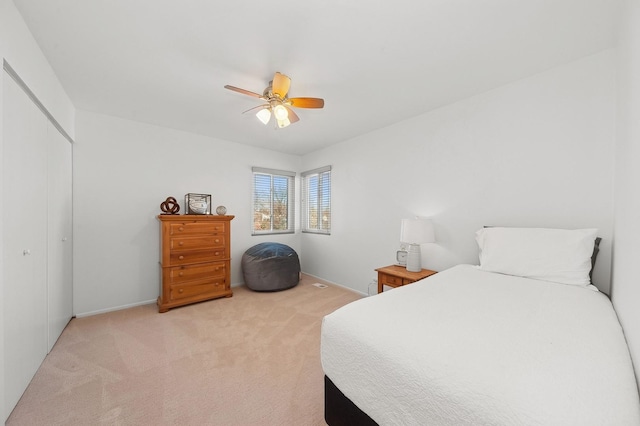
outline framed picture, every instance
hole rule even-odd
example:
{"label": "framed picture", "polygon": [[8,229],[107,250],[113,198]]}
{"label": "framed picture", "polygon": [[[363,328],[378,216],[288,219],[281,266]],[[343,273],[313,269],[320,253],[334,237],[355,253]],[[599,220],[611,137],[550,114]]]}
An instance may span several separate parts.
{"label": "framed picture", "polygon": [[185,214],[194,214],[207,215],[211,214],[211,194],[205,194],[189,193],[185,195]]}

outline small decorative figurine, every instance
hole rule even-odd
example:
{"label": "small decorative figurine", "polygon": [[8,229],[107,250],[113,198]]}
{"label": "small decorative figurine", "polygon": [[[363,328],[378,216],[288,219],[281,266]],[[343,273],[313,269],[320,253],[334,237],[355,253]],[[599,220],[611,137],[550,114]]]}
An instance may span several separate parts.
{"label": "small decorative figurine", "polygon": [[219,215],[225,215],[227,211],[226,207],[222,205],[216,208],[216,213]]}
{"label": "small decorative figurine", "polygon": [[168,197],[165,201],[161,203],[160,207],[164,215],[165,214],[178,214],[180,207],[177,201],[174,197]]}

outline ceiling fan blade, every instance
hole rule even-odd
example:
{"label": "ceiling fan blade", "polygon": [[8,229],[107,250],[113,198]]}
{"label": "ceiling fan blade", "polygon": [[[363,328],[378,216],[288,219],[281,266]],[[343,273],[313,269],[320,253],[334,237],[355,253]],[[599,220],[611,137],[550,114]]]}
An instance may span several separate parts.
{"label": "ceiling fan blade", "polygon": [[243,114],[256,109],[260,109],[269,108],[269,104],[262,104],[264,105],[259,105],[255,107],[253,107],[247,110],[242,112]]}
{"label": "ceiling fan blade", "polygon": [[263,96],[257,93],[236,87],[228,85],[225,85],[224,88],[234,91],[254,97],[261,98]]}
{"label": "ceiling fan blade", "polygon": [[320,98],[299,97],[297,98],[292,98],[288,99],[288,102],[291,106],[301,108],[324,108],[324,100]]}
{"label": "ceiling fan blade", "polygon": [[288,112],[288,118],[290,122],[290,123],[294,123],[300,120],[297,114],[289,107],[285,105],[284,105]]}
{"label": "ceiling fan blade", "polygon": [[278,72],[276,72],[272,81],[272,93],[278,96],[282,99],[285,98],[289,90],[291,82],[290,78],[287,76]]}

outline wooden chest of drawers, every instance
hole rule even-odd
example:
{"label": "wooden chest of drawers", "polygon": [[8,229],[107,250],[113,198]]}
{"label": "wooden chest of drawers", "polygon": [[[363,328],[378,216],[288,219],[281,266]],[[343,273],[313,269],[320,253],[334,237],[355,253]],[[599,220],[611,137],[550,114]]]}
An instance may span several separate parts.
{"label": "wooden chest of drawers", "polygon": [[157,302],[160,313],[175,307],[216,298],[233,296],[230,286],[230,222],[235,216],[193,215],[159,215],[160,227],[160,260],[161,274],[160,295]]}

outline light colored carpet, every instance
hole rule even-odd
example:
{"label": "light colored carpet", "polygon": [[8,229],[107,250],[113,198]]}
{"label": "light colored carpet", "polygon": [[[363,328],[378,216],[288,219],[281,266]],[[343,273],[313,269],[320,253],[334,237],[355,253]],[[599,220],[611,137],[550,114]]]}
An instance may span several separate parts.
{"label": "light colored carpet", "polygon": [[334,285],[321,289],[311,285],[316,279],[304,275],[296,288],[274,293],[255,293],[244,287],[234,288],[234,296],[174,309],[160,315],[155,304],[72,320],[40,368],[8,420],[8,425],[325,425],[323,417],[323,374],[319,358],[321,320],[326,314],[362,296]]}

